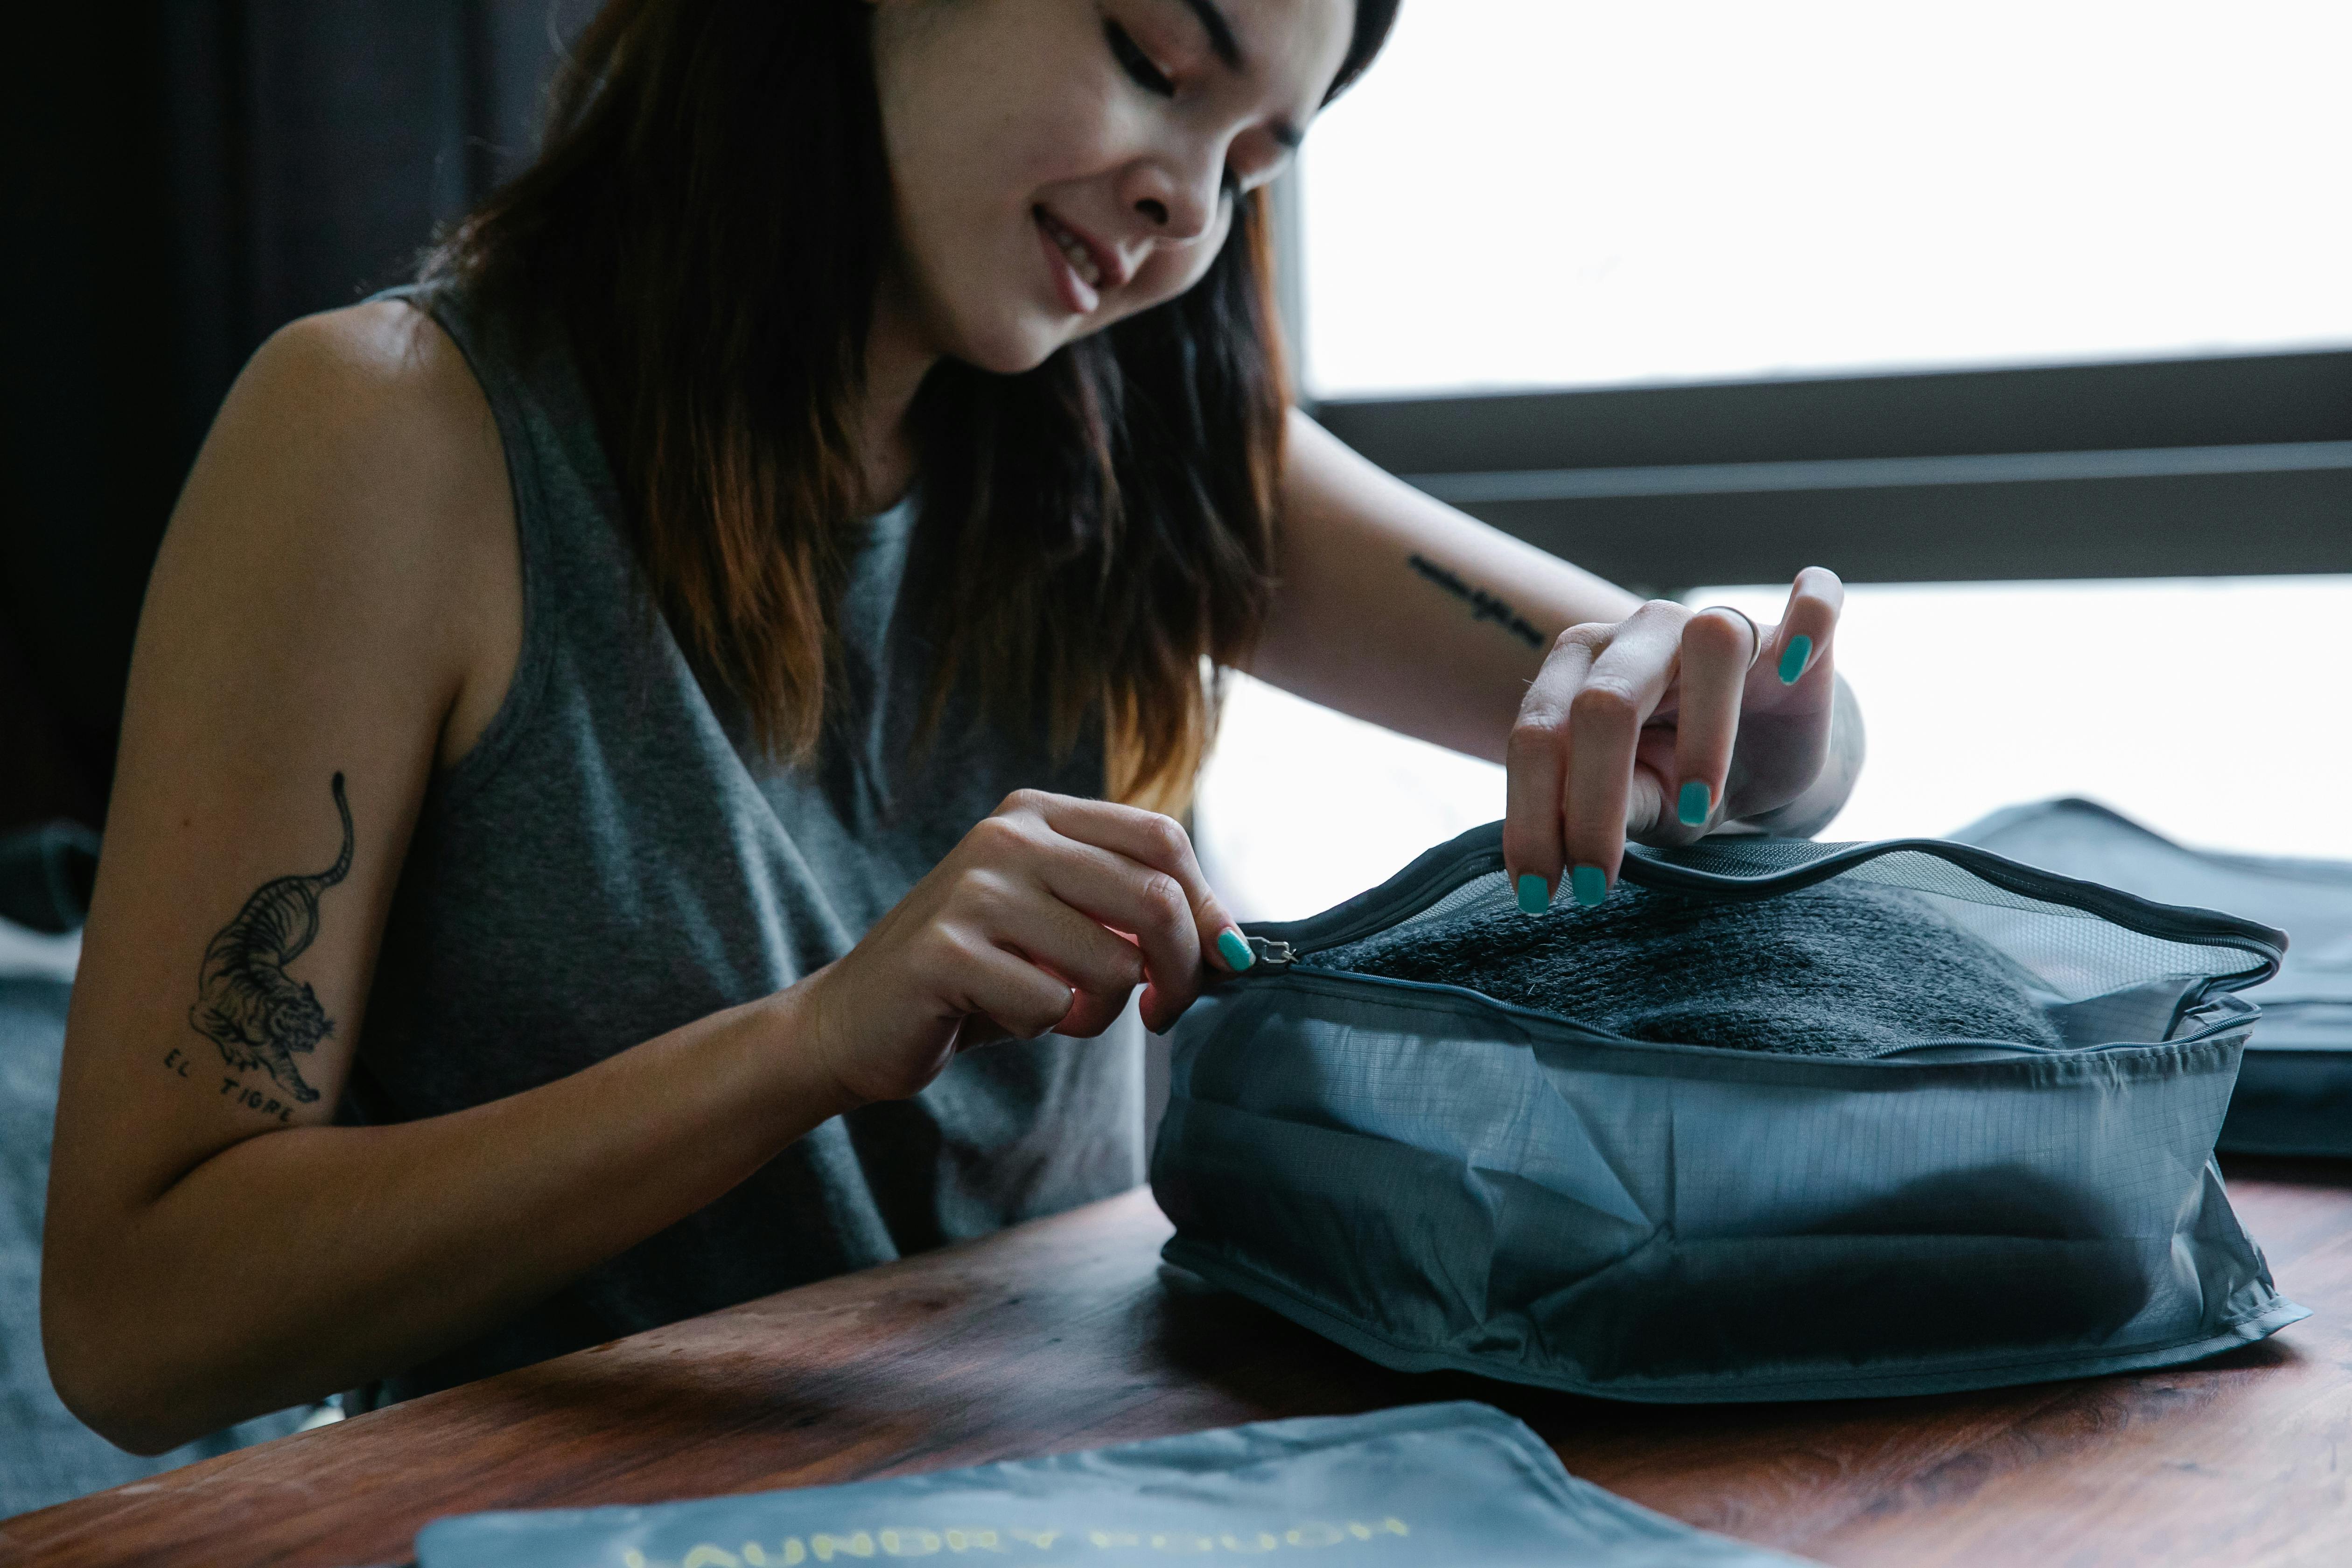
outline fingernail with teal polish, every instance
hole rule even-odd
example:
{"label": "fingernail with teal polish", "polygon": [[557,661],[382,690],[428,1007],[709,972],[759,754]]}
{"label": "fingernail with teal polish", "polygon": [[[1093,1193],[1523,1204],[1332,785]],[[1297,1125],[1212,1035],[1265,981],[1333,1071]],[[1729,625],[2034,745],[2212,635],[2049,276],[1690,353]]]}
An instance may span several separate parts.
{"label": "fingernail with teal polish", "polygon": [[1255,957],[1242,934],[1236,930],[1229,928],[1220,933],[1217,939],[1217,948],[1231,970],[1237,973],[1247,971],[1255,964]]}
{"label": "fingernail with teal polish", "polygon": [[1549,907],[1550,894],[1549,883],[1544,878],[1529,874],[1519,877],[1517,881],[1517,894],[1518,906],[1522,911],[1532,915],[1545,913]]}
{"label": "fingernail with teal polish", "polygon": [[1790,639],[1778,668],[1779,677],[1783,684],[1794,684],[1804,672],[1812,650],[1812,640],[1808,636],[1799,635]]}
{"label": "fingernail with teal polish", "polygon": [[1579,865],[1573,868],[1570,878],[1571,888],[1579,904],[1588,908],[1597,906],[1606,900],[1609,890],[1606,875],[1599,866]]}
{"label": "fingernail with teal polish", "polygon": [[1701,781],[1689,781],[1681,789],[1678,804],[1678,817],[1685,826],[1700,826],[1706,824],[1711,810],[1711,795],[1708,786]]}

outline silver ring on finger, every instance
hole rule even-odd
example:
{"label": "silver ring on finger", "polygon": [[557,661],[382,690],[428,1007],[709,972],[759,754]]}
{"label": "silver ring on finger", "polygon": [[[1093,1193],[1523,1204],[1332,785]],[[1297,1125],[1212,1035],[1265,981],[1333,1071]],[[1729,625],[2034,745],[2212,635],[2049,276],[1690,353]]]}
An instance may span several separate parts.
{"label": "silver ring on finger", "polygon": [[1751,643],[1751,654],[1748,668],[1752,669],[1760,658],[1762,651],[1762,642],[1760,629],[1746,613],[1732,605],[1719,604],[1704,607],[1696,613],[1702,615],[1718,610],[1737,616],[1749,628]]}

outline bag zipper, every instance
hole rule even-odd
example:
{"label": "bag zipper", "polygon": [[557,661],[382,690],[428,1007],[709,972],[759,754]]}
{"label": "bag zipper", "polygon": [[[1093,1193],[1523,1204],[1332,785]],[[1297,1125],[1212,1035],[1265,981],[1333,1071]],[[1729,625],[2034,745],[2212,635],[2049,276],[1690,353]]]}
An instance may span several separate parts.
{"label": "bag zipper", "polygon": [[[1759,900],[1824,881],[1857,865],[1903,849],[1930,854],[2020,896],[2082,910],[2115,925],[2161,939],[2244,952],[2257,961],[2256,968],[2210,979],[2208,989],[2237,992],[2275,976],[2285,947],[2285,934],[2238,916],[2161,903],[2012,860],[1979,847],[1944,840],[1908,839],[1852,845],[1805,866],[1762,876],[1746,877],[1696,870],[1632,850],[1626,858],[1622,879],[1644,887],[1737,901]],[[1278,939],[1243,932],[1256,960],[1249,973],[1281,973],[1311,955],[1391,927],[1476,877],[1500,868],[1500,823],[1475,828],[1426,852],[1389,881],[1307,921],[1266,923],[1286,934]],[[1310,946],[1291,940],[1319,924]]]}
{"label": "bag zipper", "polygon": [[1298,958],[1290,942],[1256,936],[1245,936],[1245,941],[1254,958],[1251,972],[1280,973],[1289,969]]}

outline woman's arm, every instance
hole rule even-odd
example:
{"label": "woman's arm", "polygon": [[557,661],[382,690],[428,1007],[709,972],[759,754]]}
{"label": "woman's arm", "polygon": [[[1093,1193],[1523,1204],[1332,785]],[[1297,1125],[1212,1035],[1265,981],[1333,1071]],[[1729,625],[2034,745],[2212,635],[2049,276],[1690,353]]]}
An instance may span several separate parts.
{"label": "woman's arm", "polygon": [[1513,868],[1555,884],[1568,868],[1591,865],[1613,882],[1625,834],[1673,843],[1733,820],[1801,833],[1824,826],[1849,794],[1863,756],[1859,710],[1832,670],[1832,643],[1843,594],[1832,574],[1812,568],[1800,577],[1782,621],[1757,628],[1731,612],[1693,614],[1674,604],[1642,604],[1622,590],[1418,492],[1366,461],[1303,416],[1293,415],[1284,487],[1284,528],[1275,608],[1251,671],[1313,700],[1510,768],[1507,847]]}
{"label": "woman's arm", "polygon": [[[989,1021],[1008,1034],[1099,1032],[1141,982],[1146,1022],[1162,1026],[1191,999],[1225,920],[1173,822],[1124,806],[1021,795],[980,826],[847,956],[791,989],[694,1022],[530,1092],[442,1117],[376,1128],[329,1124],[352,1062],[390,900],[429,776],[469,748],[501,703],[520,648],[520,574],[504,466],[489,410],[453,344],[404,306],[369,306],[296,326],[264,349],[230,396],[191,478],[156,566],[138,637],[118,776],[68,1026],[45,1237],[42,1322],[53,1382],[71,1409],[122,1446],[153,1453],[219,1426],[405,1368],[496,1326],[584,1270],[708,1204],[822,1121],[865,1100],[914,1093]],[[352,820],[348,865],[331,782],[340,777]]]}
{"label": "woman's arm", "polygon": [[1621,622],[1640,604],[1626,591],[1433,500],[1373,466],[1301,414],[1290,422],[1276,602],[1250,673],[1319,703],[1468,754],[1501,763],[1520,701],[1559,634],[1577,624]]}
{"label": "woman's arm", "polygon": [[[503,458],[488,406],[452,344],[406,306],[383,304],[296,324],[263,348],[224,406],[174,515],[150,585],[129,688],[122,749],[68,1033],[45,1248],[43,1326],[56,1384],[71,1407],[118,1443],[152,1452],[231,1420],[376,1376],[463,1340],[715,1194],[832,1106],[804,1061],[756,1047],[782,1024],[759,1008],[707,1021],[539,1093],[431,1122],[373,1130],[328,1126],[352,1058],[379,936],[428,776],[471,744],[500,701],[520,646],[520,576]],[[269,885],[335,863],[343,832],[329,782],[340,776],[353,826],[348,871],[331,885]],[[313,915],[316,937],[289,958]]]}

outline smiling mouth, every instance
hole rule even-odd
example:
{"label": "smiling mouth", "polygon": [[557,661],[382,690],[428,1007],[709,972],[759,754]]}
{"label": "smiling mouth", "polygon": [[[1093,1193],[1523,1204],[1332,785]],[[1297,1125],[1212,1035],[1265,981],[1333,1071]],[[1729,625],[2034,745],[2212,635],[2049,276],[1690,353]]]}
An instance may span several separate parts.
{"label": "smiling mouth", "polygon": [[1068,261],[1074,272],[1092,289],[1099,289],[1104,284],[1103,273],[1089,247],[1070,230],[1061,224],[1041,205],[1034,209],[1037,224]]}

